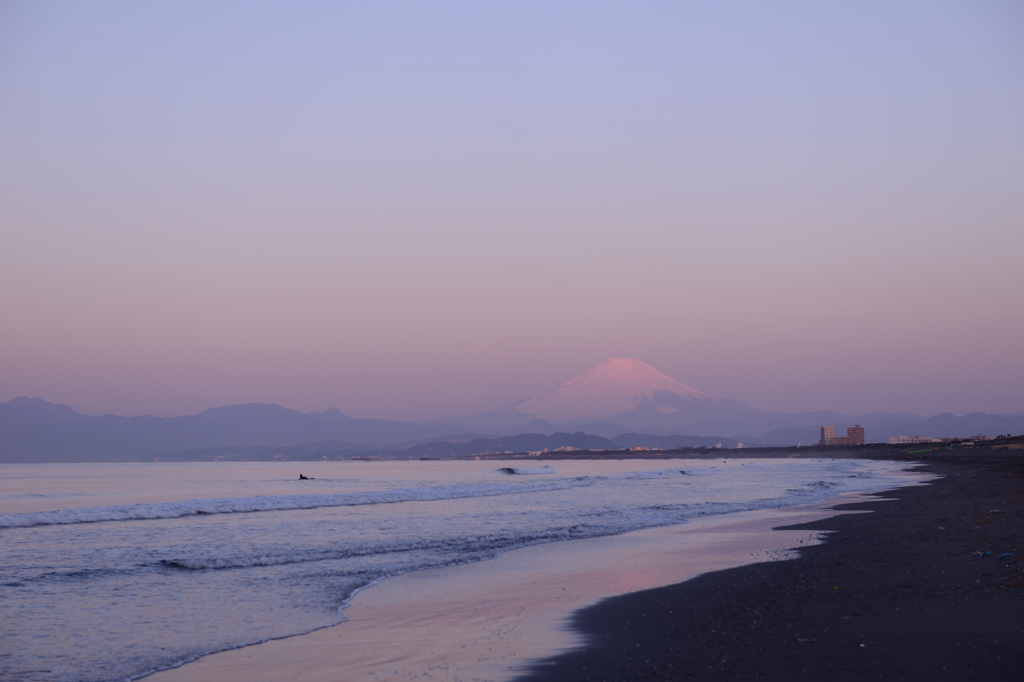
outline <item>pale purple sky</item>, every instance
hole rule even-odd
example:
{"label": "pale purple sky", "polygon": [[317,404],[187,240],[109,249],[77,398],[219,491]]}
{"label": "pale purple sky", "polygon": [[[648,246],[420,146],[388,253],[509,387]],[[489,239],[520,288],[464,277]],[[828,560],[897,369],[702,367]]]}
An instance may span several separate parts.
{"label": "pale purple sky", "polygon": [[0,401],[27,394],[95,413],[178,415],[228,403],[263,401],[311,411],[334,406],[351,415],[423,420],[495,408],[550,389],[610,356],[635,356],[697,389],[771,410],[1024,412],[1024,5],[1018,2],[553,2],[461,3],[59,2],[10,0],[0,4]]}

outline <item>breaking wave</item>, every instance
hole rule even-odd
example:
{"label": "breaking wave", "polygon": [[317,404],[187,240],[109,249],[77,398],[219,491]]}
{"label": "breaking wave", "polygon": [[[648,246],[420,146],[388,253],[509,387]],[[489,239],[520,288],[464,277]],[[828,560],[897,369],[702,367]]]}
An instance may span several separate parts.
{"label": "breaking wave", "polygon": [[[634,472],[608,476],[590,476],[550,480],[534,483],[497,484],[487,483],[424,487],[334,494],[271,495],[246,497],[196,499],[173,502],[75,508],[51,511],[0,514],[0,528],[6,528],[120,521],[170,519],[190,516],[291,510],[431,501],[537,493],[589,486],[604,480],[630,480],[661,479],[687,472],[663,471]],[[530,468],[501,468],[500,472],[517,475],[548,475],[557,473],[550,466]]]}
{"label": "breaking wave", "polygon": [[312,509],[316,508],[388,504],[538,493],[592,485],[593,481],[583,478],[519,484],[482,484],[393,489],[389,490],[336,494],[274,495],[248,497],[196,499],[173,502],[68,509],[46,512],[33,512],[0,514],[0,528],[120,521],[168,519],[207,514],[223,514]]}

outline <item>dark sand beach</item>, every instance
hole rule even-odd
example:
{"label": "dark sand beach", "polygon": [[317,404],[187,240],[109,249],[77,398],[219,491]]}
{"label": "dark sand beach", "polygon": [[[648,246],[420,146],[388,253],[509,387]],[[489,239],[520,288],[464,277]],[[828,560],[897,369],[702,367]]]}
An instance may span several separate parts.
{"label": "dark sand beach", "polygon": [[928,456],[923,470],[944,476],[930,485],[906,487],[874,496],[885,499],[839,507],[873,513],[839,515],[795,528],[835,531],[824,544],[803,548],[797,560],[754,564],[706,574],[676,585],[610,598],[576,613],[572,624],[587,639],[586,647],[536,663],[520,682],[643,680],[841,680],[853,679],[1020,680],[1024,675],[1024,455],[1019,451],[976,449]]}

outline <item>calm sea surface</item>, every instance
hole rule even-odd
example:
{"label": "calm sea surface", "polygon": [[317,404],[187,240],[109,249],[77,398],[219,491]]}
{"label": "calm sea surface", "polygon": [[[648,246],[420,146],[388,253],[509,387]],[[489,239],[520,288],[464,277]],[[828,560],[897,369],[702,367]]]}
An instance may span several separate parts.
{"label": "calm sea surface", "polygon": [[[692,517],[815,502],[849,491],[889,488],[908,482],[897,464],[859,460],[732,460],[566,461],[511,473],[503,467],[523,467],[522,462],[177,463],[0,465],[0,678],[7,680],[129,680],[211,652],[302,633],[344,621],[343,607],[356,591],[387,577],[414,570],[489,559],[516,547],[684,523]],[[300,472],[316,480],[297,480]]]}

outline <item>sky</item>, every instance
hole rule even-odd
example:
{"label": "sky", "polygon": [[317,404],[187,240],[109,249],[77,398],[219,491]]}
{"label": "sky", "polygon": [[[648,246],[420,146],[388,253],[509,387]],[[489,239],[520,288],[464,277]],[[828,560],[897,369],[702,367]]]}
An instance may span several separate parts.
{"label": "sky", "polygon": [[335,407],[352,416],[416,420],[477,413],[546,392],[610,356],[636,357],[698,390],[776,411],[1024,412],[1024,6],[1014,1],[712,2],[69,2],[8,0],[0,5],[0,402],[23,394],[70,405],[82,413],[181,415],[236,402],[271,402],[306,411]]}

